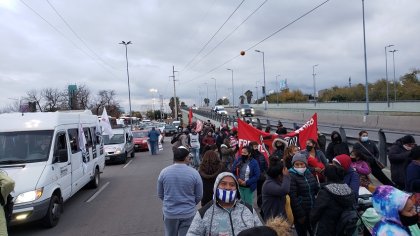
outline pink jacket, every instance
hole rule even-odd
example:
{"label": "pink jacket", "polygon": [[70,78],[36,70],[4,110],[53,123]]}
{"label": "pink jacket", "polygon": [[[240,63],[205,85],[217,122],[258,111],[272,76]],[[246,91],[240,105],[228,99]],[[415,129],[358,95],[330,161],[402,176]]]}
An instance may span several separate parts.
{"label": "pink jacket", "polygon": [[360,174],[365,175],[369,175],[371,172],[371,170],[369,166],[365,161],[359,160],[355,162],[353,162],[351,163],[351,167],[353,167],[359,175]]}

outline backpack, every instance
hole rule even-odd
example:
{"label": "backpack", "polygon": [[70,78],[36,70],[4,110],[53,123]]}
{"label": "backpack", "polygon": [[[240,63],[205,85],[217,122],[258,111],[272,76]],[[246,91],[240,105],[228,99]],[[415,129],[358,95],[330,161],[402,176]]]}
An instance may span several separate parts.
{"label": "backpack", "polygon": [[336,231],[336,235],[341,235],[345,236],[349,235],[353,235],[357,228],[357,223],[359,219],[356,209],[352,208],[349,208],[344,210],[341,214],[338,223],[337,221]]}
{"label": "backpack", "polygon": [[3,198],[0,193],[0,203],[4,210],[6,222],[8,226],[10,221],[12,217],[14,204],[13,202],[13,198],[10,193],[9,195],[8,193],[6,205]]}
{"label": "backpack", "polygon": [[176,143],[179,139],[179,137],[183,134],[181,133],[177,134],[173,135],[173,136],[171,140],[171,144],[172,144]]}

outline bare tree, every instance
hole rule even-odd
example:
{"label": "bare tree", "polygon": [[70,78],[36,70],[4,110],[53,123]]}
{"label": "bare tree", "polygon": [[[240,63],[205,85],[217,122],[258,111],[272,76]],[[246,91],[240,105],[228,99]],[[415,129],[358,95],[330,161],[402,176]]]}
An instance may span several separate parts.
{"label": "bare tree", "polygon": [[104,107],[106,108],[107,112],[110,116],[119,117],[121,113],[119,102],[115,99],[116,95],[115,91],[113,90],[100,90],[95,98],[94,98],[92,106],[92,111],[94,114],[98,114],[98,115],[102,113]]}
{"label": "bare tree", "polygon": [[76,93],[76,97],[79,110],[80,109],[88,109],[90,104],[89,105],[90,93],[90,89],[85,85],[79,85]]}
{"label": "bare tree", "polygon": [[43,106],[44,111],[51,111],[51,112],[59,110],[60,103],[63,99],[63,92],[62,92],[55,88],[46,88],[41,91],[42,98],[45,100],[45,104]]}
{"label": "bare tree", "polygon": [[27,100],[30,101],[35,102],[40,112],[41,111],[42,113],[43,109],[41,105],[42,97],[41,92],[35,89],[34,89],[27,92]]}

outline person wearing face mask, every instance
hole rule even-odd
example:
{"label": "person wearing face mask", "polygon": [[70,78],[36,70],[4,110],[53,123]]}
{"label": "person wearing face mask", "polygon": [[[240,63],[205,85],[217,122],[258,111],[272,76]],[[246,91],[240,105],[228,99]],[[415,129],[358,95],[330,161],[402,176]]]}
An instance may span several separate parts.
{"label": "person wearing face mask", "polygon": [[405,176],[406,168],[410,161],[411,161],[409,157],[412,148],[415,147],[415,141],[412,135],[407,135],[397,140],[389,149],[388,152],[388,156],[391,166],[390,165],[391,175],[391,179],[396,185],[397,189],[404,189],[405,185]]}
{"label": "person wearing face mask", "polygon": [[252,147],[250,146],[243,146],[241,152],[241,156],[235,160],[232,166],[232,172],[235,176],[239,184],[239,191],[241,195],[243,201],[251,205],[252,206],[254,201],[257,197],[256,195],[257,182],[260,176],[260,170],[259,165],[257,160],[251,157]]}
{"label": "person wearing face mask", "polygon": [[221,172],[216,178],[214,185],[214,193],[213,200],[208,203],[200,209],[199,209],[194,218],[188,231],[187,236],[223,235],[232,236],[239,234],[240,232],[253,227],[263,225],[258,215],[251,205],[244,202],[241,198],[242,195],[238,192],[239,183],[233,174],[228,172]]}
{"label": "person wearing face mask", "polygon": [[345,154],[349,155],[350,154],[348,145],[346,144],[348,143],[343,142],[342,139],[341,135],[336,131],[333,131],[331,134],[331,142],[328,144],[326,152],[326,156],[330,163],[332,163],[332,159],[336,156],[340,155],[341,154]]}
{"label": "person wearing face mask", "polygon": [[303,153],[306,155],[308,163],[307,166],[313,175],[314,174],[317,179],[320,183],[324,183],[324,178],[323,171],[328,163],[328,162],[324,154],[319,150],[318,151],[317,143],[316,141],[312,139],[308,139],[306,142],[306,149]]}
{"label": "person wearing face mask", "polygon": [[372,234],[373,236],[392,235],[404,236],[419,235],[419,230],[417,225],[419,222],[419,218],[415,208],[414,202],[410,195],[391,186],[384,185],[376,188],[376,189],[372,197],[373,206],[376,212],[381,216],[381,220],[375,224]]}
{"label": "person wearing face mask", "polygon": [[286,147],[288,146],[286,141],[282,140],[284,139],[277,138],[273,140],[272,144],[273,150],[272,155],[277,157],[279,160],[283,159],[284,152]]}
{"label": "person wearing face mask", "polygon": [[359,132],[359,142],[354,143],[353,150],[359,151],[369,165],[372,171],[372,175],[379,181],[383,184],[385,185],[389,185],[393,186],[395,185],[383,172],[381,168],[378,164],[376,160],[378,160],[379,156],[379,151],[376,145],[376,144],[369,140],[368,133],[367,131],[363,130]]}
{"label": "person wearing face mask", "polygon": [[189,135],[190,147],[191,145],[190,151],[193,157],[193,167],[197,169],[200,165],[200,146],[199,135],[194,128],[191,132]]}
{"label": "person wearing face mask", "polygon": [[351,158],[351,167],[356,170],[357,174],[358,172],[360,182],[360,186],[364,187],[373,193],[375,189],[375,187],[372,183],[371,179],[369,177],[370,173],[371,175],[371,170],[367,162],[365,161],[364,161],[363,157],[357,150],[353,150],[350,156]]}
{"label": "person wearing face mask", "polygon": [[315,197],[319,189],[317,181],[307,167],[307,158],[305,154],[301,153],[298,153],[293,156],[292,163],[293,167],[289,169],[291,179],[289,195],[290,196],[292,212],[293,212],[295,228],[298,236],[306,236],[308,232],[313,236],[314,234],[310,222],[310,213],[312,208],[314,207]]}
{"label": "person wearing face mask", "polygon": [[359,199],[358,198],[360,185],[360,178],[358,174],[355,169],[351,167],[352,161],[351,162],[351,157],[345,154],[341,154],[333,159],[333,164],[340,167],[344,169],[344,183],[348,185],[352,190],[354,192],[355,200]]}
{"label": "person wearing face mask", "polygon": [[420,146],[416,146],[411,150],[410,157],[411,161],[406,170],[406,183],[405,190],[409,192],[413,192],[420,193]]}

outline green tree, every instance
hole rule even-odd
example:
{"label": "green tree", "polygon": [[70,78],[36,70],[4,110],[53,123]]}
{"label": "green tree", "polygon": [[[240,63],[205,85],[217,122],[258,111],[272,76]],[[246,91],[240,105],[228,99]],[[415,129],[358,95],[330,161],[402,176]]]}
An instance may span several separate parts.
{"label": "green tree", "polygon": [[204,98],[204,102],[207,107],[209,106],[210,100],[209,98]]}
{"label": "green tree", "polygon": [[244,94],[245,94],[247,101],[248,104],[250,104],[252,100],[253,94],[251,90],[247,90]]}
{"label": "green tree", "polygon": [[243,95],[242,94],[239,98],[240,100],[240,104],[244,104],[245,100],[245,96]]}
{"label": "green tree", "polygon": [[[175,117],[175,110],[174,110],[175,108],[174,97],[171,97],[170,99],[169,106],[171,110],[172,117]],[[177,109],[179,115],[180,112],[180,106],[179,97],[176,97]]]}

